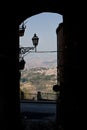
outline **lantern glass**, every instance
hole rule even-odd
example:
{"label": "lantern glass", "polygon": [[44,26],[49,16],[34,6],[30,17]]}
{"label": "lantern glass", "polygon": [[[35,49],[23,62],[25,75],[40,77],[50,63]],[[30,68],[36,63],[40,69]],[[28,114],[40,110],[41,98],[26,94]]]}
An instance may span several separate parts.
{"label": "lantern glass", "polygon": [[33,45],[36,47],[38,44],[39,39],[35,33],[32,39]]}

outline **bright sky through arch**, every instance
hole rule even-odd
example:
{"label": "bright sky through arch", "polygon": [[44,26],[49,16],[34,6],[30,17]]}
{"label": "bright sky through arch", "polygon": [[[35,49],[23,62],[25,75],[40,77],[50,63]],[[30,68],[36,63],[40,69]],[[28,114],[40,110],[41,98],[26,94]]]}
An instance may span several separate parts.
{"label": "bright sky through arch", "polygon": [[56,47],[57,40],[56,33],[56,28],[58,27],[59,23],[61,23],[63,19],[62,20],[62,15],[55,13],[42,13],[35,15],[25,20],[24,23],[26,24],[26,28],[25,33],[23,37],[20,37],[20,45],[23,46],[33,46],[32,44],[32,40],[31,40],[35,32],[39,38],[39,43],[37,47],[37,48],[39,51],[44,50],[42,51],[46,50],[49,51],[47,50],[51,51],[49,50],[54,50],[58,49]]}
{"label": "bright sky through arch", "polygon": [[[61,15],[57,13],[53,13],[45,12],[43,13],[37,14],[30,17],[24,21],[24,22],[26,26],[25,32],[23,37],[20,37],[20,46],[33,47],[32,40],[33,35],[34,37],[34,33],[36,33],[39,38],[39,42],[37,47],[37,51],[56,51],[57,49],[57,39],[56,30],[60,23],[64,21],[63,20],[62,15]],[[35,56],[29,53],[27,56],[24,57],[29,57],[32,56],[30,55]],[[39,53],[38,56],[40,55]],[[54,55],[55,57],[55,54]]]}

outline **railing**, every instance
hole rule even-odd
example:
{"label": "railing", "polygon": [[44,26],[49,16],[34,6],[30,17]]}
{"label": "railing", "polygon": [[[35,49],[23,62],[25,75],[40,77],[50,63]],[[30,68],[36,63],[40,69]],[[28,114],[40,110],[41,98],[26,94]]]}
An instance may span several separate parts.
{"label": "railing", "polygon": [[42,93],[44,92],[40,93],[40,95],[37,93],[27,93],[21,92],[20,97],[20,99],[33,100],[46,100],[44,101],[48,100],[46,101],[51,100],[55,101],[58,95],[54,93]]}

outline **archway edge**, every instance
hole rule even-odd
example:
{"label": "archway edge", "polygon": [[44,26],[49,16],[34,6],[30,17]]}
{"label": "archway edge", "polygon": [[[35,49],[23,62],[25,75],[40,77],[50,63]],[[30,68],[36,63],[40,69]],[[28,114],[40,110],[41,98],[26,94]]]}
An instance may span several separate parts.
{"label": "archway edge", "polygon": [[51,1],[49,2],[49,0],[48,1],[47,3],[47,1],[43,2],[45,1],[41,1],[41,2],[37,0],[36,2],[35,0],[34,4],[31,4],[31,6],[24,8],[24,11],[22,6],[20,9],[20,11],[17,19],[18,21],[18,25],[19,25],[28,18],[34,15],[39,14],[44,12],[57,13],[61,15],[63,15],[63,12],[65,12],[63,6],[62,2],[58,1],[53,2],[55,1]]}

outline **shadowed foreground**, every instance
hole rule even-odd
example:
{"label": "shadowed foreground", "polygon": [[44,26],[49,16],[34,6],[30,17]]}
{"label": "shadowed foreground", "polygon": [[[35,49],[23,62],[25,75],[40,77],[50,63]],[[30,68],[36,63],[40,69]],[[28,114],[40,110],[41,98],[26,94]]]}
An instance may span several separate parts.
{"label": "shadowed foreground", "polygon": [[23,123],[24,130],[55,130],[56,129],[56,125],[54,121],[46,120],[30,120],[22,119],[22,123]]}

